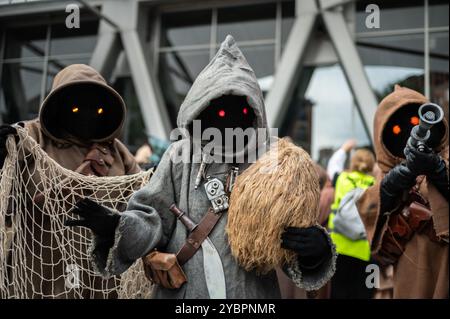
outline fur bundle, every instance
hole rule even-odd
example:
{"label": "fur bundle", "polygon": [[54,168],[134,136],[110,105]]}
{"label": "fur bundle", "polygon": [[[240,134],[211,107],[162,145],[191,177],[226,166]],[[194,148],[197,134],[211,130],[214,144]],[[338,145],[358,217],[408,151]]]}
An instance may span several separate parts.
{"label": "fur bundle", "polygon": [[272,146],[270,150],[243,172],[237,179],[231,195],[226,231],[232,254],[241,266],[248,271],[254,269],[261,273],[266,273],[286,263],[291,265],[295,258],[295,253],[281,248],[281,235],[286,227],[308,227],[317,223],[320,192],[318,178],[313,162],[307,152],[285,139],[281,139]]}

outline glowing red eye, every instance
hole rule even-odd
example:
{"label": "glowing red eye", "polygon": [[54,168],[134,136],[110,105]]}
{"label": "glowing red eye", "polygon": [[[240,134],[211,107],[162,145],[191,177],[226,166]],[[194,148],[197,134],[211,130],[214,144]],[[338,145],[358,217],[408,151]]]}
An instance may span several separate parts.
{"label": "glowing red eye", "polygon": [[395,125],[393,128],[393,132],[396,136],[397,135],[401,133],[401,127],[399,125]]}
{"label": "glowing red eye", "polygon": [[417,116],[413,116],[412,118],[411,116],[410,123],[413,125],[418,125],[420,121],[418,117]]}
{"label": "glowing red eye", "polygon": [[221,117],[225,117],[225,111],[223,110],[219,110],[218,114],[220,118]]}
{"label": "glowing red eye", "polygon": [[244,115],[248,114],[248,110],[245,106],[243,109],[243,114],[246,114]]}

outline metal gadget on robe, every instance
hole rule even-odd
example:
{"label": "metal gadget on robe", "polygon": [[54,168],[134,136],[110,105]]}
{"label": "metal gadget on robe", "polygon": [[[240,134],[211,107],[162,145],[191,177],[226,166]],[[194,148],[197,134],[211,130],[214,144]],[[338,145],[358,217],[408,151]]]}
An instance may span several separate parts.
{"label": "metal gadget on robe", "polygon": [[207,196],[212,205],[214,212],[217,213],[222,211],[228,209],[229,205],[228,195],[226,194],[224,185],[218,178],[214,178],[206,182],[204,186]]}

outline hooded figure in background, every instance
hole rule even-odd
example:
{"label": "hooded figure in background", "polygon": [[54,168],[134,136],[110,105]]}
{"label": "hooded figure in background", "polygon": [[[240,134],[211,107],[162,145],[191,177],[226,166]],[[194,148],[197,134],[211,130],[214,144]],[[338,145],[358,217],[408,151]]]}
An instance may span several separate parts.
{"label": "hooded figure in background", "polygon": [[[107,176],[118,176],[138,173],[140,169],[129,151],[118,139],[122,129],[126,113],[125,104],[121,97],[113,88],[109,86],[100,74],[90,66],[79,64],[73,64],[60,71],[54,78],[52,89],[41,106],[38,118],[23,123],[29,134],[41,147],[46,153],[63,167],[86,175]],[[0,131],[8,133],[0,135],[1,142],[0,151],[2,155],[0,164],[3,164],[6,153],[4,145],[8,134],[14,134],[15,129],[5,124]]]}
{"label": "hooded figure in background", "polygon": [[441,123],[432,127],[431,136],[427,143],[426,152],[421,152],[409,146],[405,147],[412,128],[419,123],[418,108],[428,101],[422,94],[396,85],[394,92],[383,99],[376,112],[374,123],[374,143],[378,165],[381,171],[376,184],[367,190],[358,202],[358,208],[366,228],[368,238],[371,243],[372,253],[382,265],[394,265],[394,283],[393,298],[448,298],[448,237],[449,233],[448,180],[448,124],[446,115]]}
{"label": "hooded figure in background", "polygon": [[[121,274],[137,260],[155,250],[171,253],[175,253],[186,245],[189,233],[184,224],[173,215],[169,208],[174,202],[196,224],[201,224],[212,204],[204,187],[210,181],[220,185],[229,185],[226,181],[230,179],[233,172],[242,172],[251,164],[247,161],[238,163],[236,157],[256,151],[251,142],[259,137],[250,133],[246,144],[236,147],[220,143],[215,145],[214,154],[205,149],[211,140],[205,132],[209,129],[215,129],[223,133],[226,129],[267,128],[263,97],[254,73],[232,37],[228,36],[213,59],[200,74],[192,86],[178,114],[178,125],[185,133],[183,139],[170,145],[148,185],[133,195],[125,212],[118,214],[87,199],[80,201],[73,212],[83,218],[67,222],[67,226],[81,226],[91,228],[96,238],[92,257],[99,271],[105,275]],[[204,255],[211,253],[201,248],[181,266],[188,281],[174,290],[157,285],[153,294],[157,298],[281,298],[275,270],[264,275],[240,268],[231,253],[225,232],[227,219],[225,208],[208,237],[219,256],[222,266],[212,277],[208,277],[206,269],[212,265]],[[318,289],[329,280],[334,271],[333,249],[328,234],[318,227],[288,229],[279,244],[298,253],[298,267],[284,270],[298,285],[308,290]],[[196,144],[202,147],[201,163],[195,161],[189,152]],[[195,133],[195,120],[200,120],[203,136],[200,140]],[[180,152],[185,154],[188,150],[188,161],[174,160]],[[216,295],[211,293],[214,284],[217,290],[224,289],[223,293]],[[217,288],[220,278],[224,278],[224,287]],[[224,157],[230,160],[223,163]],[[215,158],[207,160],[211,156]]]}
{"label": "hooded figure in background", "polygon": [[[80,64],[74,64],[63,69],[54,78],[52,89],[42,104],[40,109],[39,118],[19,123],[50,157],[64,168],[86,175],[105,176],[118,176],[139,173],[140,169],[133,156],[123,144],[118,140],[124,121],[126,113],[125,103],[117,92],[107,84],[103,77],[95,70],[89,66]],[[30,237],[29,242],[39,240],[41,245],[34,246],[40,251],[32,252],[33,257],[27,258],[32,264],[28,267],[33,270],[30,280],[34,286],[41,287],[43,295],[38,295],[30,286],[30,293],[35,297],[49,297],[56,293],[61,293],[65,291],[65,268],[58,260],[53,246],[58,244],[50,230],[51,221],[48,216],[38,216],[43,219],[40,227],[29,227],[34,230],[25,234]],[[5,145],[8,135],[16,133],[16,128],[4,124],[0,129],[0,163],[2,167],[7,153]],[[39,276],[40,271],[50,273],[49,278],[54,278],[52,274],[61,274],[57,283]],[[38,191],[33,199],[34,203],[38,205],[44,201],[44,195]],[[28,186],[28,189],[38,185],[40,181],[36,181]],[[33,171],[32,167],[27,167],[23,174]],[[29,189],[30,195],[37,191]],[[34,163],[26,162],[30,166]],[[33,175],[33,179],[38,178]]]}

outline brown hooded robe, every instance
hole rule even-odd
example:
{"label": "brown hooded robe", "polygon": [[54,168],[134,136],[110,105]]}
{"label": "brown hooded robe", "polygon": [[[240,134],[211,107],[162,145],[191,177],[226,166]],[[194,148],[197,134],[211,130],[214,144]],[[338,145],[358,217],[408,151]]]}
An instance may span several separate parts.
{"label": "brown hooded robe", "polygon": [[[40,110],[39,118],[24,123],[29,134],[41,147],[48,155],[64,168],[84,174],[91,174],[99,176],[118,176],[138,173],[140,169],[133,156],[123,144],[117,139],[123,126],[126,109],[124,102],[118,93],[112,88],[108,86],[102,76],[95,70],[89,66],[80,64],[74,64],[65,68],[56,75],[53,84],[52,90],[42,104]],[[68,119],[58,118],[56,108],[60,107],[58,96],[66,93],[65,89],[75,86],[90,85],[95,85],[97,90],[107,90],[117,112],[121,116],[120,123],[110,135],[101,139],[86,141],[78,141],[73,138],[67,139],[57,134],[64,130],[64,124]],[[34,298],[46,298],[55,296],[59,298],[74,298],[78,297],[71,291],[66,293],[65,281],[66,267],[60,260],[57,242],[51,232],[49,216],[35,216],[28,221],[39,223],[39,228],[32,228],[33,232],[26,231],[27,242],[39,241],[43,245],[35,244],[31,246],[33,251],[27,249],[27,267],[34,270],[27,275],[27,296]],[[84,283],[88,282],[99,290],[112,287],[113,281],[103,283],[97,278],[86,279],[87,273],[82,273]],[[84,289],[82,293],[83,297],[103,298],[104,294]],[[32,182],[29,187],[30,194],[36,194],[33,200],[36,205],[39,200],[40,192],[36,193]],[[91,268],[86,263],[83,268]],[[33,179],[39,178],[33,175]]]}
{"label": "brown hooded robe", "polygon": [[[428,183],[426,177],[418,176],[416,185],[421,195],[429,202],[432,213],[433,226],[439,242],[431,241],[427,235],[415,233],[406,245],[403,253],[394,265],[394,285],[393,298],[448,298],[449,281],[448,272],[448,240],[449,230],[448,226],[449,212],[448,202],[431,183]],[[375,185],[368,189],[358,202],[358,208],[366,228],[367,235],[372,247],[372,252],[375,257],[382,255],[382,243],[388,229],[389,217],[383,219],[383,213],[380,209],[380,182],[386,173],[404,160],[391,154],[387,149],[382,140],[383,129],[391,116],[399,109],[414,104],[422,104],[428,101],[424,96],[413,90],[396,86],[395,91],[383,99],[376,112],[374,122],[374,143],[378,165],[382,172]],[[447,117],[444,117],[445,135],[440,144],[435,150],[446,162],[448,170],[448,126]],[[448,110],[443,111],[448,115]]]}
{"label": "brown hooded robe", "polygon": [[[102,76],[95,70],[89,66],[81,64],[74,64],[65,68],[56,75],[53,82],[52,90],[42,104],[40,111],[39,118],[24,123],[25,127],[28,131],[31,137],[33,137],[47,154],[65,168],[75,171],[79,168],[91,147],[98,147],[101,151],[105,147],[113,158],[106,163],[107,169],[100,175],[111,176],[117,176],[133,174],[139,172],[140,169],[135,161],[133,156],[123,144],[117,139],[121,132],[125,117],[126,108],[122,99],[118,93],[108,85]],[[68,140],[54,133],[59,129],[52,126],[56,120],[63,125],[66,119],[59,119],[55,116],[56,108],[61,106],[56,104],[58,95],[63,94],[65,89],[79,85],[86,85],[97,85],[99,90],[106,90],[116,99],[117,103],[116,107],[121,109],[117,114],[121,116],[120,123],[112,134],[106,137],[97,140],[85,141]]]}

